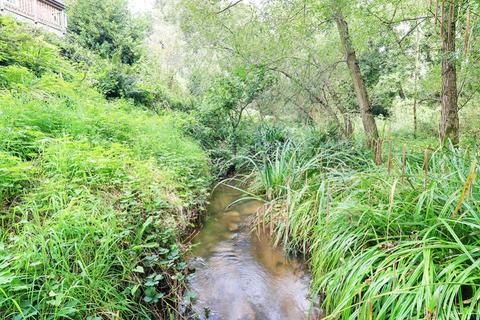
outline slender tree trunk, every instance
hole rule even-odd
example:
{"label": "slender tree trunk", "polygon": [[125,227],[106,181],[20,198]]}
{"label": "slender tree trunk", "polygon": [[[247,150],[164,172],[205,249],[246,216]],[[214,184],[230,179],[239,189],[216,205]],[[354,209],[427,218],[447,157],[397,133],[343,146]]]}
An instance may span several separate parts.
{"label": "slender tree trunk", "polygon": [[350,38],[348,27],[348,25],[341,11],[338,11],[335,16],[336,21],[340,37],[345,53],[347,62],[352,78],[358,102],[360,107],[364,129],[367,137],[368,144],[370,147],[374,147],[379,137],[375,120],[373,114],[366,87],[361,74],[357,57]]}
{"label": "slender tree trunk", "polygon": [[459,143],[459,128],[458,105],[457,79],[455,55],[455,37],[457,14],[457,6],[454,0],[447,0],[443,3],[445,14],[443,15],[442,26],[443,57],[442,62],[442,104],[440,126],[440,138],[442,142],[446,142],[449,138],[455,146]]}
{"label": "slender tree trunk", "polygon": [[342,116],[343,120],[343,125],[344,127],[342,131],[345,138],[345,139],[350,140],[353,134],[353,126],[351,120],[350,115],[348,111],[342,104],[335,90],[331,88],[327,84],[328,91],[332,99],[333,103],[336,107]]}
{"label": "slender tree trunk", "polygon": [[325,88],[322,89],[323,97],[317,96],[315,96],[316,101],[324,107],[324,108],[331,117],[333,120],[337,128],[338,132],[342,137],[346,138],[346,133],[344,129],[344,127],[341,123],[334,108],[330,105],[326,90],[325,91]]}
{"label": "slender tree trunk", "polygon": [[417,27],[416,34],[416,57],[415,62],[414,81],[413,114],[413,134],[415,140],[417,137],[417,118],[418,84],[419,75],[420,59],[420,34],[419,27]]}
{"label": "slender tree trunk", "polygon": [[337,109],[339,110],[342,115],[343,120],[344,124],[344,133],[345,137],[347,140],[351,139],[351,138],[353,134],[353,127],[350,116],[347,110],[341,106],[339,105],[337,105]]}
{"label": "slender tree trunk", "polygon": [[398,93],[401,99],[404,100],[406,99],[405,90],[404,92],[403,87],[400,81],[398,82],[397,83],[398,89]]}
{"label": "slender tree trunk", "polygon": [[417,137],[418,126],[417,123],[418,123],[417,116],[417,94],[415,93],[413,104],[413,135],[415,140]]}
{"label": "slender tree trunk", "polygon": [[340,135],[341,136],[345,138],[347,137],[345,132],[344,127],[340,121],[335,111],[331,106],[327,105],[325,107],[324,105],[326,112],[330,115],[334,122]]}

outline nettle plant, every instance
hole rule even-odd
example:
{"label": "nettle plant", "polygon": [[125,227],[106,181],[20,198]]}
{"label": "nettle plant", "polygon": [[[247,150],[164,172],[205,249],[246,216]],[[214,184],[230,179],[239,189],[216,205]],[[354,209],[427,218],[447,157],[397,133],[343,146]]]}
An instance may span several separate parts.
{"label": "nettle plant", "polygon": [[143,253],[141,259],[133,269],[135,279],[125,288],[126,294],[131,294],[134,298],[143,300],[146,304],[153,305],[158,304],[163,299],[175,301],[175,297],[168,295],[172,294],[171,288],[181,286],[185,279],[185,274],[186,264],[183,259],[181,249],[176,242],[176,235],[174,229],[168,229],[162,232],[158,232],[159,227],[151,216],[144,223],[136,237],[132,250],[136,252]]}

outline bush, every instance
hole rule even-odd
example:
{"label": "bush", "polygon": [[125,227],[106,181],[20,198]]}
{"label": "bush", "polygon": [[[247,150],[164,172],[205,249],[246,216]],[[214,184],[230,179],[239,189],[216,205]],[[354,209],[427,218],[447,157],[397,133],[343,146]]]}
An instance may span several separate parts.
{"label": "bush", "polygon": [[46,72],[61,74],[65,77],[69,77],[73,71],[70,65],[58,55],[59,50],[56,46],[46,41],[44,36],[37,31],[28,27],[20,27],[10,17],[0,16],[0,66],[18,65],[26,68],[36,75],[39,76]]}
{"label": "bush", "polygon": [[121,63],[131,65],[137,62],[141,56],[141,45],[147,35],[148,27],[145,22],[132,16],[129,10],[127,1],[123,0],[109,0],[100,2],[93,0],[72,0],[67,7],[69,19],[68,28],[70,38],[73,37],[74,41],[83,47],[95,52],[104,58],[110,59],[117,54]]}

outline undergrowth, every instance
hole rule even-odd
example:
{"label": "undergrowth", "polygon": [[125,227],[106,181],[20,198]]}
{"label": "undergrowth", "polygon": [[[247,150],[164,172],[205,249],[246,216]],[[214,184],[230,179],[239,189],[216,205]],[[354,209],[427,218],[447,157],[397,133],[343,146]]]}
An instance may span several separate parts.
{"label": "undergrowth", "polygon": [[183,135],[177,123],[181,123],[182,115],[170,113],[160,115],[143,110],[124,100],[108,101],[91,86],[77,66],[60,56],[58,47],[41,36],[5,18],[0,19],[0,193],[0,319],[159,319],[175,312],[178,292],[182,289],[185,268],[179,239],[204,201],[210,181],[207,157],[196,143]]}
{"label": "undergrowth", "polygon": [[401,148],[393,152],[391,160],[380,166],[374,165],[370,154],[348,144],[325,145],[315,150],[291,143],[278,148],[275,154],[256,165],[253,188],[259,193],[264,194],[269,201],[269,207],[258,215],[257,224],[259,228],[270,228],[277,243],[294,252],[300,252],[309,257],[313,277],[312,284],[313,293],[321,297],[328,319],[475,319],[480,313],[480,254],[478,237],[480,223],[479,154],[474,148],[429,150],[425,153],[406,152],[405,157]]}

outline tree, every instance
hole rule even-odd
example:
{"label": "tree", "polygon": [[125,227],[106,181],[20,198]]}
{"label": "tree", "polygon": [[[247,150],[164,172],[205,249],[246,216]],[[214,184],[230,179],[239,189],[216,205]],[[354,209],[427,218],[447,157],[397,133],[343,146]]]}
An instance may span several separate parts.
{"label": "tree", "polygon": [[440,131],[440,138],[442,142],[449,140],[456,146],[459,142],[459,131],[458,100],[457,79],[456,56],[455,58],[456,44],[456,28],[458,13],[458,6],[455,0],[442,1],[441,7],[442,13],[441,29],[442,47],[442,87]]}
{"label": "tree", "polygon": [[205,98],[203,105],[203,118],[209,122],[207,126],[211,127],[219,135],[216,140],[222,140],[226,141],[232,151],[233,157],[237,156],[239,141],[239,131],[245,111],[255,101],[257,97],[269,87],[272,83],[273,79],[270,73],[263,67],[252,66],[244,67],[235,67],[233,72],[227,76],[223,76],[218,78]]}
{"label": "tree", "polygon": [[351,74],[355,91],[360,108],[362,119],[362,121],[369,146],[373,147],[378,139],[378,132],[375,120],[373,114],[366,87],[360,71],[359,63],[351,41],[347,23],[340,8],[337,8],[336,12],[334,13],[337,26],[342,45],[345,53],[347,64]]}
{"label": "tree", "polygon": [[[478,66],[478,49],[467,50],[460,64],[459,33],[465,23],[465,48],[479,48],[475,36],[478,32],[478,14],[479,6],[477,1],[436,1],[444,7],[442,38],[436,34],[432,23],[428,23],[435,13],[430,10],[435,1],[418,3],[412,0],[397,1],[379,0],[342,0],[320,1],[316,0],[268,1],[259,7],[247,1],[239,2],[182,0],[184,10],[180,12],[183,23],[182,27],[196,68],[188,68],[198,71],[195,83],[199,96],[208,89],[209,79],[232,65],[262,65],[278,75],[278,80],[269,92],[270,99],[262,102],[262,116],[271,116],[280,121],[293,123],[302,121],[321,130],[335,125],[338,134],[348,138],[357,114],[361,118],[368,144],[372,145],[379,136],[375,116],[381,114],[392,117],[413,118],[415,134],[432,134],[438,125],[431,126],[432,121],[425,121],[427,114],[433,117],[435,108],[442,104],[442,122],[447,139],[458,140],[458,111],[468,104],[473,105],[477,100],[480,74]],[[440,41],[449,41],[443,53],[437,49]],[[453,20],[450,8],[451,3],[458,13]],[[465,14],[469,9],[473,12],[471,21]],[[452,77],[456,71],[456,80]]]}
{"label": "tree", "polygon": [[67,7],[69,20],[68,27],[69,36],[76,42],[82,46],[98,53],[104,58],[111,58],[117,55],[122,63],[132,65],[140,59],[141,55],[141,51],[140,47],[143,43],[148,31],[147,23],[140,19],[134,18],[130,12],[126,0],[72,0]]}

